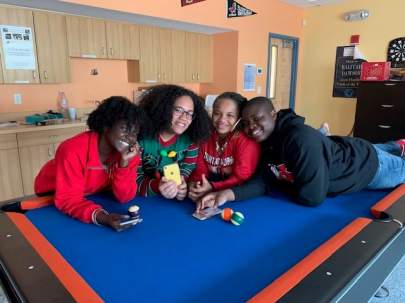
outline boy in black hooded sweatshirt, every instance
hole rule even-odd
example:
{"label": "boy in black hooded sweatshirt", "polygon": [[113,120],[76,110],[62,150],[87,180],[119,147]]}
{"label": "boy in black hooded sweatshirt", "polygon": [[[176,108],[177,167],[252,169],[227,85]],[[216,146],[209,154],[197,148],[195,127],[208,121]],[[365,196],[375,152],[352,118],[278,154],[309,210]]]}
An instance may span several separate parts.
{"label": "boy in black hooded sweatshirt", "polygon": [[392,188],[405,182],[405,159],[404,154],[405,140],[383,144],[372,144],[365,140],[358,138],[335,136],[325,136],[315,129],[304,124],[304,118],[297,115],[290,109],[281,110],[276,113],[270,99],[263,97],[256,97],[249,101],[242,113],[244,129],[248,136],[261,143],[262,155],[258,170],[253,178],[243,185],[229,189],[208,194],[197,203],[197,210],[220,205],[228,201],[252,198],[266,193],[270,185],[277,185],[282,187],[293,196],[297,203],[309,206],[316,206],[322,203],[327,196],[335,196],[339,194],[354,192],[364,189],[373,189]]}

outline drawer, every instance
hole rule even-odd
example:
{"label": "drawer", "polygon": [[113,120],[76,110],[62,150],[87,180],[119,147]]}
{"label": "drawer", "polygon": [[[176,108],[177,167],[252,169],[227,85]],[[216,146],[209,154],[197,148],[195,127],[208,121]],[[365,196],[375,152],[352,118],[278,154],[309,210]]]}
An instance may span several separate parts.
{"label": "drawer", "polygon": [[373,143],[383,143],[391,140],[395,140],[400,139],[405,137],[405,125],[374,124],[374,122],[366,121],[359,121],[359,123],[356,122],[353,133],[355,137],[358,137],[366,139]]}
{"label": "drawer", "polygon": [[403,107],[405,103],[405,82],[362,82],[358,89],[358,93],[357,97],[358,101],[362,103],[367,104],[367,106],[375,106],[377,107],[381,105]]}
{"label": "drawer", "polygon": [[16,134],[3,134],[5,135],[0,135],[0,150],[10,149],[17,148],[17,139]]}
{"label": "drawer", "polygon": [[21,133],[17,133],[18,146],[21,147],[51,144],[63,141],[81,132],[83,127],[75,127],[73,128],[60,129],[54,130],[36,131]]}

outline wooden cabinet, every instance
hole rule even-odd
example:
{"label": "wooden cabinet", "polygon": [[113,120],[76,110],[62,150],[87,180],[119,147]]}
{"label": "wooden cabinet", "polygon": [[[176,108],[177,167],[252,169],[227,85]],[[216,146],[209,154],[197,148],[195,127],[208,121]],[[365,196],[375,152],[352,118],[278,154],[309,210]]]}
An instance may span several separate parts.
{"label": "wooden cabinet", "polygon": [[48,161],[54,158],[57,147],[63,141],[83,131],[83,127],[73,127],[75,128],[70,128],[54,130],[50,130],[30,132],[21,133],[17,134],[18,145],[21,167],[23,185],[24,195],[30,195],[34,194],[34,179],[43,165]]}
{"label": "wooden cabinet", "polygon": [[19,158],[18,153],[16,134],[5,134],[0,136],[0,201],[10,200],[16,198],[23,196],[23,191]]}
{"label": "wooden cabinet", "polygon": [[375,143],[382,143],[391,140],[396,140],[405,137],[405,124],[404,120],[405,114],[405,82],[385,81],[387,82],[361,82],[358,88],[354,130],[354,136],[363,138]]}
{"label": "wooden cabinet", "polygon": [[34,11],[34,18],[35,32],[37,47],[37,51],[40,79],[41,83],[65,83],[70,81],[70,63],[68,51],[66,24],[65,16],[57,14],[37,11]]}
{"label": "wooden cabinet", "polygon": [[142,26],[140,29],[140,60],[139,65],[140,81],[149,83],[160,82],[160,33],[159,28],[146,26]]}
{"label": "wooden cabinet", "polygon": [[186,52],[186,82],[212,82],[212,39],[210,36],[201,34],[191,33],[188,32],[186,35],[186,44],[185,48]]}
{"label": "wooden cabinet", "polygon": [[108,58],[114,59],[139,60],[139,28],[137,25],[106,21],[106,38]]}
{"label": "wooden cabinet", "polygon": [[33,19],[33,15],[31,10],[21,9],[6,7],[0,7],[0,24],[3,25],[26,27],[31,31],[33,43],[33,49],[35,62],[33,70],[21,69],[7,69],[5,63],[3,51],[2,39],[0,39],[1,58],[2,68],[4,83],[39,83],[38,69],[38,65],[36,61],[36,44],[35,39]]}
{"label": "wooden cabinet", "polygon": [[199,68],[197,75],[197,82],[212,82],[213,76],[212,72],[213,66],[213,52],[212,37],[207,35],[199,35],[199,56],[198,60]]}
{"label": "wooden cabinet", "polygon": [[160,61],[159,70],[159,82],[171,82],[172,80],[173,63],[172,50],[172,40],[171,30],[159,28],[159,45],[160,49],[159,56]]}
{"label": "wooden cabinet", "polygon": [[67,32],[69,51],[69,55],[73,57],[94,58],[107,58],[106,39],[105,22],[102,20],[91,18],[72,16],[66,16]]}
{"label": "wooden cabinet", "polygon": [[171,51],[172,55],[171,59],[172,65],[172,82],[178,82],[182,83],[186,82],[186,53],[185,49],[186,41],[186,32],[182,31],[172,30],[171,33]]}

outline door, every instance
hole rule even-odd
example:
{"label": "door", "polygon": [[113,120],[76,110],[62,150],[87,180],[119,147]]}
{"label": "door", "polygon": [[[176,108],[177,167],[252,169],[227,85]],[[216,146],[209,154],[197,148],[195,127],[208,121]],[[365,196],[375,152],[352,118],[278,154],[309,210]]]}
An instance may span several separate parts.
{"label": "door", "polygon": [[267,76],[267,89],[266,93],[267,97],[271,99],[277,111],[278,110],[288,108],[294,109],[295,99],[296,80],[298,48],[298,39],[293,37],[284,36],[275,34],[270,34],[269,39],[269,60]]}

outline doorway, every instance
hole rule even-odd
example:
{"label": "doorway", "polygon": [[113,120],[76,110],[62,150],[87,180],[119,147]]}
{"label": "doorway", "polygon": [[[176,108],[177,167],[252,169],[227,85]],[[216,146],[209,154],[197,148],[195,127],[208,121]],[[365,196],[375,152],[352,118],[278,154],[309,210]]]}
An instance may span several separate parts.
{"label": "doorway", "polygon": [[294,37],[270,33],[269,37],[268,60],[266,96],[272,100],[273,104],[277,110],[288,108],[294,109],[295,105],[296,84],[297,74],[298,52],[298,47],[299,39]]}

